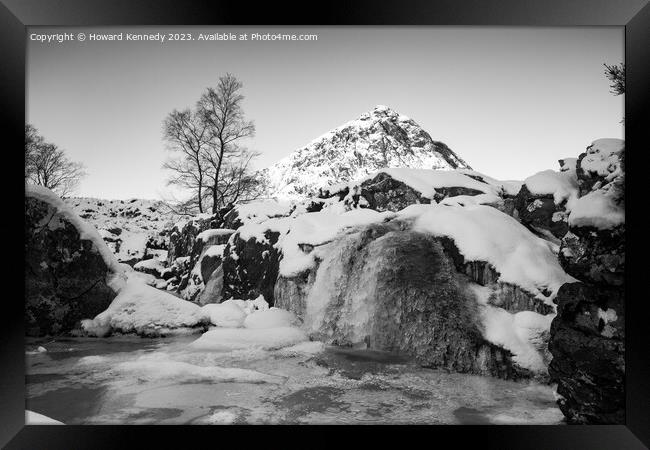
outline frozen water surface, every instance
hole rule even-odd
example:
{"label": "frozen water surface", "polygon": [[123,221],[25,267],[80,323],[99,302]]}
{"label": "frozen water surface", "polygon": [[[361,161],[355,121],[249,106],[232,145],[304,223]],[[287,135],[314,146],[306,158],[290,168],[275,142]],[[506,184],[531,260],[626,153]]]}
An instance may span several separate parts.
{"label": "frozen water surface", "polygon": [[560,424],[564,418],[555,403],[553,387],[533,382],[513,382],[478,376],[457,374],[421,368],[402,357],[382,352],[327,347],[317,342],[306,342],[276,350],[256,348],[225,351],[208,351],[188,346],[197,336],[180,336],[175,338],[151,339],[127,337],[58,339],[54,341],[32,340],[27,348],[45,347],[47,351],[27,351],[27,409],[68,424],[228,424],[301,423],[324,424],[333,423],[356,424],[376,423],[467,424]]}

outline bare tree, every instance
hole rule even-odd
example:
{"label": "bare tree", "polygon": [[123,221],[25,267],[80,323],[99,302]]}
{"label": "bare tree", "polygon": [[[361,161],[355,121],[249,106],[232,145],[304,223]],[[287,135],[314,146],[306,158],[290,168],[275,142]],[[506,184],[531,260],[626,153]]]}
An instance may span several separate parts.
{"label": "bare tree", "polygon": [[178,154],[177,158],[168,160],[163,167],[170,170],[173,174],[168,181],[168,183],[186,188],[196,193],[196,204],[200,213],[204,212],[203,188],[205,181],[205,160],[210,144],[210,136],[207,129],[206,123],[198,113],[187,109],[182,111],[174,110],[168,115],[163,124],[163,134],[170,150]]}
{"label": "bare tree", "polygon": [[620,95],[625,93],[625,64],[623,63],[616,65],[609,65],[605,63],[605,75],[611,82],[610,86],[611,90],[610,92],[616,95]]}
{"label": "bare tree", "polygon": [[[254,136],[255,127],[252,121],[245,120],[242,105],[244,97],[239,91],[244,85],[230,73],[220,77],[216,88],[209,88],[201,97],[197,106],[200,114],[209,130],[212,145],[210,151],[206,154],[205,161],[209,169],[211,183],[207,186],[212,195],[212,211],[216,213],[225,206],[224,202],[222,182],[224,178],[224,168],[228,167],[232,160],[237,161],[246,156],[242,149],[237,145],[240,140]],[[234,167],[239,165],[235,162]]]}
{"label": "bare tree", "polygon": [[34,159],[39,147],[43,145],[44,141],[43,137],[38,134],[38,130],[30,124],[25,124],[25,181],[27,182],[34,172]]}
{"label": "bare tree", "polygon": [[236,156],[225,161],[222,166],[220,179],[217,183],[218,197],[220,202],[218,206],[219,210],[235,203],[240,200],[252,200],[260,197],[262,193],[262,181],[258,173],[251,169],[251,161],[260,154],[257,152],[253,152],[245,149],[241,149]]}
{"label": "bare tree", "polygon": [[62,197],[66,196],[74,192],[85,173],[83,164],[71,161],[66,155],[64,151],[54,144],[46,142],[33,126],[26,124],[25,131],[25,178],[27,182],[43,186],[54,191]]}

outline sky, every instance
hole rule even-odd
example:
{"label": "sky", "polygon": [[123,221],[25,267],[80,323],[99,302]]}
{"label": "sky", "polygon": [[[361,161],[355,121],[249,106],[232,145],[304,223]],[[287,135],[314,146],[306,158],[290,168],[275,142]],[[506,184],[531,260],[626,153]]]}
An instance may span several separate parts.
{"label": "sky", "polygon": [[[163,162],[171,156],[162,139],[162,121],[171,110],[192,107],[206,88],[215,85],[220,75],[230,72],[243,82],[245,116],[256,123],[256,136],[245,143],[249,148],[261,152],[255,166],[263,169],[333,128],[353,119],[377,105],[385,105],[414,120],[436,140],[444,142],[474,169],[497,179],[523,179],[541,170],[558,169],[557,159],[578,155],[594,140],[605,137],[623,138],[624,97],[611,94],[602,63],[616,64],[624,61],[624,35],[622,27],[332,27],[30,27],[28,32],[26,120],[35,126],[46,139],[64,149],[71,159],[84,163],[87,173],[75,195],[114,199],[141,198],[168,198],[170,191],[165,182],[170,174],[162,169]],[[193,41],[90,41],[90,33],[192,33]],[[317,34],[317,41],[251,41],[252,33],[274,33]],[[248,33],[248,41],[197,41],[198,33]],[[40,41],[29,38],[67,32],[73,34],[75,41]],[[88,36],[82,43],[76,37],[80,32]]]}

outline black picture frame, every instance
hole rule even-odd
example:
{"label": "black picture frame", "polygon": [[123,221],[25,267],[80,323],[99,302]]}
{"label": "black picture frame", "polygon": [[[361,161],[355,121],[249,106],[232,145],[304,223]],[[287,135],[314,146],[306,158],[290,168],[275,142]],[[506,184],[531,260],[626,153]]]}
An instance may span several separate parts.
{"label": "black picture frame", "polygon": [[[650,142],[647,122],[650,70],[650,6],[647,0],[467,0],[378,2],[366,0],[353,2],[287,3],[266,2],[259,5],[241,1],[198,1],[149,0],[141,1],[61,0],[0,0],[0,78],[1,115],[5,126],[5,155],[11,155],[11,168],[4,177],[7,207],[0,225],[0,234],[10,246],[6,250],[12,257],[2,272],[5,280],[20,280],[24,276],[16,255],[23,250],[20,240],[10,237],[22,235],[18,221],[23,203],[18,192],[25,113],[26,27],[38,25],[59,26],[154,25],[395,25],[594,26],[625,26],[626,97],[625,116],[627,205],[635,205],[637,210],[626,209],[627,241],[635,244],[627,246],[626,307],[626,424],[615,426],[497,426],[376,427],[347,427],[364,439],[394,437],[408,445],[418,445],[416,439],[437,446],[446,439],[459,449],[472,442],[481,448],[584,449],[640,449],[650,445],[650,367],[647,347],[649,343],[648,302],[644,295],[634,295],[634,283],[642,287],[643,281],[643,211],[646,207],[643,197],[644,144]],[[172,447],[201,445],[198,440],[217,445],[248,431],[242,426],[181,428],[177,426],[158,427],[146,426],[24,426],[25,386],[23,311],[20,289],[12,295],[6,293],[0,318],[0,337],[2,346],[0,374],[0,444],[11,449],[51,449],[110,448],[135,446],[143,438],[152,446]],[[255,435],[274,445],[294,442],[302,446],[318,443],[340,445],[348,439],[337,435],[343,429],[311,426],[256,427]],[[628,262],[638,257],[639,265]],[[638,182],[641,188],[632,187]]]}

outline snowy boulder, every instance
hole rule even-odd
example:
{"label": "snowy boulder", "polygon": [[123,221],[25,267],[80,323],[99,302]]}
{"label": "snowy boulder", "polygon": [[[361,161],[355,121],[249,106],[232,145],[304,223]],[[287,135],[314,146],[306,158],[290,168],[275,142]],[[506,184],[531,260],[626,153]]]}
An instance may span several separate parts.
{"label": "snowy boulder", "polygon": [[139,262],[134,265],[133,269],[140,272],[152,275],[158,278],[162,278],[162,274],[166,271],[165,263],[164,263],[156,258],[151,258]]}
{"label": "snowy boulder", "polygon": [[556,241],[564,236],[568,230],[568,210],[573,201],[578,197],[578,183],[575,169],[571,169],[569,165],[565,164],[560,172],[549,170],[540,172],[526,179],[515,200],[515,207],[517,211],[517,218],[526,226],[541,236]]}
{"label": "snowy boulder", "polygon": [[587,152],[580,155],[577,164],[578,182],[580,186],[580,196],[572,204],[570,213],[568,217],[569,231],[562,241],[559,254],[560,262],[567,272],[582,281],[604,285],[622,285],[624,280],[625,264],[625,227],[624,142],[616,139],[602,139],[596,141],[587,148]]}
{"label": "snowy boulder", "polygon": [[234,302],[225,302],[220,304],[207,304],[202,307],[202,309],[206,315],[210,318],[210,321],[213,325],[221,327],[232,328],[242,327],[247,316],[246,311]]}
{"label": "snowy boulder", "polygon": [[197,305],[147,285],[131,277],[107,309],[93,318],[82,321],[82,327],[90,335],[101,337],[116,333],[121,333],[125,334],[134,333],[141,336],[154,337],[203,331],[209,320],[204,311]]}
{"label": "snowy boulder", "polygon": [[250,223],[259,223],[272,218],[286,217],[290,215],[292,208],[291,204],[287,202],[281,202],[266,199],[253,201],[236,205],[224,216],[223,227],[235,230],[244,225]]}
{"label": "snowy boulder", "polygon": [[582,153],[578,158],[576,166],[576,171],[580,188],[580,192],[581,196],[598,188],[624,175],[625,167],[625,141],[618,139],[611,139],[610,138],[597,140],[587,147],[586,152]]}
{"label": "snowy boulder", "polygon": [[298,319],[292,312],[273,307],[269,309],[254,312],[246,317],[243,325],[247,328],[256,329],[285,327],[289,327],[299,325]]}
{"label": "snowy boulder", "polygon": [[570,423],[605,424],[625,424],[625,327],[624,294],[622,289],[578,283],[568,283],[561,288],[557,296],[558,306],[558,314],[552,324],[549,348],[553,356],[549,369],[552,380],[558,383],[557,391],[560,396],[559,406]]}
{"label": "snowy boulder", "polygon": [[123,270],[94,227],[85,222],[57,196],[49,190],[39,186],[27,186],[25,201],[25,308],[26,331],[28,335],[65,334],[77,328],[81,319],[100,313],[111,303],[124,282]]}

